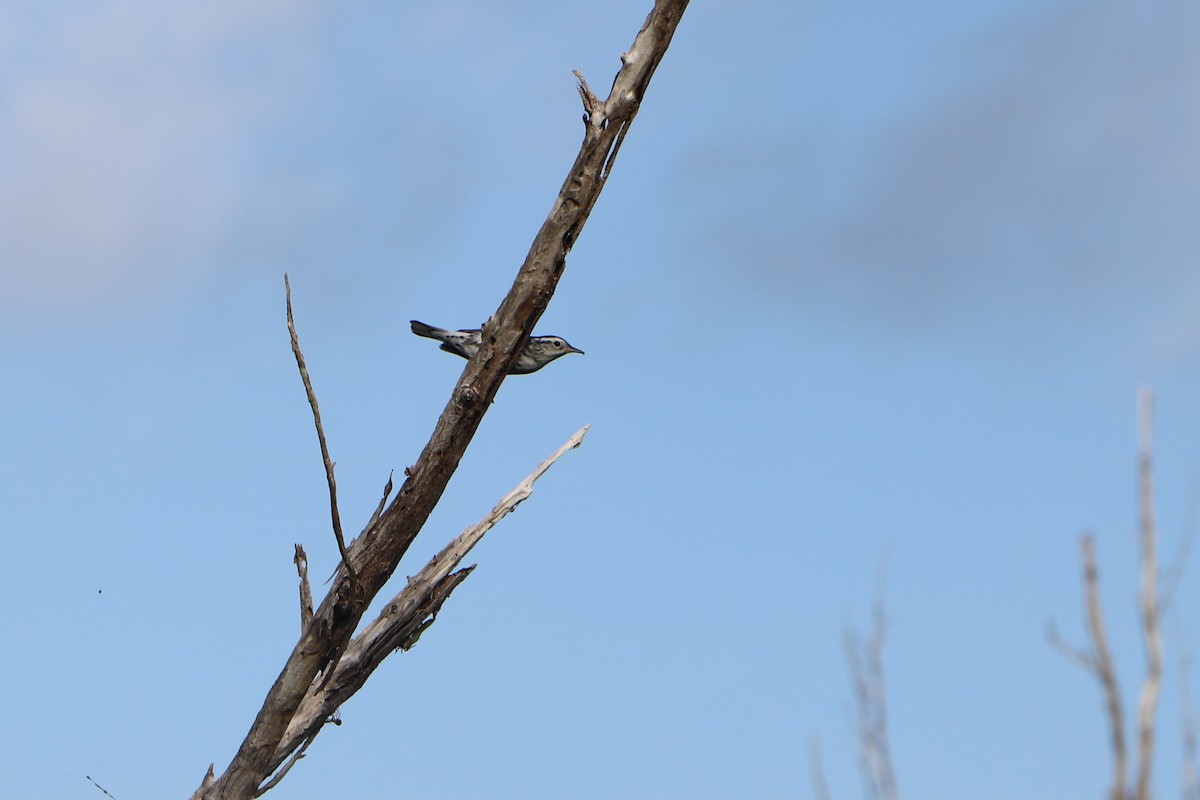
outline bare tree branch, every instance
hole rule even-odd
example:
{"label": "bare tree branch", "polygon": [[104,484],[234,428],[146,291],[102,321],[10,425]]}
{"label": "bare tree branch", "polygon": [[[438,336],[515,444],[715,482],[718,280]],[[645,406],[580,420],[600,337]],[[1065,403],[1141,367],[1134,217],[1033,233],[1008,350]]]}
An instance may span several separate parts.
{"label": "bare tree branch", "polygon": [[899,796],[890,749],[888,730],[886,684],[883,661],[887,624],[882,597],[882,577],[874,604],[871,635],[867,641],[861,643],[852,630],[846,633],[846,650],[852,678],[856,702],[863,774],[869,797],[875,800],[897,800]]}
{"label": "bare tree branch", "polygon": [[[1162,683],[1163,653],[1161,622],[1163,603],[1159,591],[1159,570],[1157,556],[1157,536],[1153,496],[1152,440],[1153,436],[1153,393],[1144,388],[1138,395],[1138,498],[1139,520],[1139,617],[1146,651],[1147,669],[1139,695],[1137,709],[1138,753],[1135,784],[1132,792],[1125,786],[1128,758],[1121,697],[1111,653],[1108,646],[1099,594],[1099,582],[1093,540],[1089,534],[1081,538],[1087,622],[1091,643],[1091,651],[1074,648],[1064,643],[1052,628],[1047,632],[1050,643],[1094,675],[1101,685],[1105,698],[1113,759],[1112,800],[1123,800],[1131,796],[1139,800],[1150,800],[1156,711]],[[1191,719],[1185,716],[1185,758],[1189,747],[1194,747],[1194,730],[1186,728]],[[1185,762],[1185,792],[1189,785]]]}
{"label": "bare tree branch", "polygon": [[1069,659],[1074,661],[1087,671],[1094,672],[1098,669],[1096,655],[1091,651],[1076,647],[1061,637],[1053,623],[1049,623],[1046,628],[1046,637],[1048,644]]}
{"label": "bare tree branch", "polygon": [[297,568],[299,580],[299,585],[301,616],[301,633],[306,628],[313,616],[313,604],[307,569],[307,556],[303,547],[297,542],[295,549],[294,562]]}
{"label": "bare tree branch", "polygon": [[814,795],[817,800],[832,800],[828,787],[822,763],[819,737],[813,735],[809,741],[809,749],[810,771]]}
{"label": "bare tree branch", "polygon": [[1160,627],[1158,590],[1157,586],[1158,572],[1156,530],[1153,496],[1153,394],[1148,388],[1139,392],[1138,415],[1139,536],[1141,582],[1139,596],[1139,603],[1147,663],[1147,672],[1140,692],[1137,710],[1139,752],[1136,791],[1136,800],[1150,800],[1151,767],[1153,758],[1155,713],[1161,689],[1163,662],[1163,648]]}
{"label": "bare tree branch", "polygon": [[102,786],[97,782],[89,775],[85,775],[85,778],[90,782],[105,795],[113,800],[117,799]]}
{"label": "bare tree branch", "polygon": [[313,738],[327,719],[362,686],[388,655],[399,649],[409,649],[434,620],[441,606],[453,591],[474,570],[473,566],[453,572],[473,548],[496,524],[530,496],[535,482],[566,452],[580,446],[590,426],[586,426],[574,434],[553,454],[511,491],[479,522],[467,528],[435,555],[417,575],[410,578],[406,586],[386,604],[377,617],[354,638],[327,684],[316,686],[305,697],[272,761],[275,766],[281,763],[293,748]]}
{"label": "bare tree branch", "polygon": [[1110,744],[1113,754],[1113,780],[1109,795],[1114,800],[1124,800],[1126,795],[1125,778],[1127,771],[1127,756],[1122,701],[1114,665],[1107,641],[1103,613],[1099,597],[1099,580],[1092,537],[1086,534],[1081,540],[1081,551],[1083,563],[1088,627],[1093,649],[1094,675],[1100,683],[1105,697],[1110,733]]}
{"label": "bare tree branch", "polygon": [[1127,756],[1122,701],[1113,661],[1108,645],[1102,608],[1099,596],[1099,579],[1092,535],[1083,535],[1080,544],[1084,575],[1086,620],[1091,642],[1091,650],[1074,647],[1063,641],[1051,625],[1046,635],[1050,644],[1094,676],[1100,684],[1104,696],[1110,735],[1110,745],[1113,755],[1113,776],[1109,796],[1111,800],[1126,800],[1125,780],[1127,769]]}
{"label": "bare tree branch", "polygon": [[600,194],[614,154],[638,110],[647,87],[688,4],[686,0],[658,0],[626,55],[602,109],[588,114],[582,147],[505,300],[483,325],[481,347],[468,362],[425,447],[391,504],[373,525],[362,533],[346,563],[357,572],[358,581],[340,573],[280,672],[232,762],[207,795],[214,800],[248,800],[268,776],[272,762],[297,711],[319,673],[331,675],[370,602],[387,581],[437,503],[498,390],[550,300],[565,267],[567,257]]}
{"label": "bare tree branch", "polygon": [[337,500],[337,492],[334,474],[334,464],[330,457],[322,424],[318,403],[299,343],[293,317],[290,282],[285,272],[286,318],[292,349],[312,412],[326,475],[330,499],[332,526],[342,560],[350,572],[351,578],[356,577],[350,565],[342,530]]}
{"label": "bare tree branch", "polygon": [[1181,742],[1182,747],[1181,770],[1181,800],[1200,800],[1200,782],[1197,769],[1197,716],[1190,690],[1190,679],[1192,659],[1190,649],[1179,655],[1180,678],[1179,682],[1180,688],[1181,724],[1182,729]]}
{"label": "bare tree branch", "polygon": [[1184,575],[1196,535],[1198,503],[1196,485],[1189,487],[1186,518],[1180,538],[1180,542],[1169,565],[1162,575],[1159,591],[1159,616],[1160,620],[1166,616],[1177,588]]}

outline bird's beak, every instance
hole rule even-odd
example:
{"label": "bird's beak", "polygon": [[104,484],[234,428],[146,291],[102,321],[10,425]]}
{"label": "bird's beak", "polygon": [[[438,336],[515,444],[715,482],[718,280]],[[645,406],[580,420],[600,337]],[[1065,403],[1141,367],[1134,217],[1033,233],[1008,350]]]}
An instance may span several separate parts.
{"label": "bird's beak", "polygon": [[580,354],[586,354],[581,350],[572,346],[568,345],[568,351],[573,353]]}

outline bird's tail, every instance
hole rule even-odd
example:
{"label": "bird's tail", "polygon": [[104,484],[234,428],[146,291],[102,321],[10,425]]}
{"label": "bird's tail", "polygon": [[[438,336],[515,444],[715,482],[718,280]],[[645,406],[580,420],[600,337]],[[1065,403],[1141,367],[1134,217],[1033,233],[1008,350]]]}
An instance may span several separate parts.
{"label": "bird's tail", "polygon": [[437,334],[444,333],[444,330],[415,320],[410,320],[411,328],[413,333],[419,336],[440,340],[442,337]]}

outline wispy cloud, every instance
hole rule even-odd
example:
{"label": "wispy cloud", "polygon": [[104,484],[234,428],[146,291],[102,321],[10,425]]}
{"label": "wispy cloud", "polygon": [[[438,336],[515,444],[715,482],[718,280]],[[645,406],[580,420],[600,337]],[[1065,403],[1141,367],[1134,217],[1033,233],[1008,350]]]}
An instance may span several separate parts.
{"label": "wispy cloud", "polygon": [[79,307],[153,287],[196,265],[197,258],[229,229],[237,211],[255,126],[279,111],[297,85],[287,79],[304,70],[304,38],[313,16],[310,4],[259,0],[172,6],[143,1],[77,5],[72,8],[0,12],[0,57],[3,61],[0,113],[0,275],[4,287],[0,302],[13,306]]}
{"label": "wispy cloud", "polygon": [[724,211],[751,234],[761,280],[817,307],[830,302],[865,324],[894,332],[944,331],[948,325],[1015,331],[1058,324],[1065,319],[1101,326],[1130,313],[1152,328],[1146,315],[1186,301],[1193,316],[1200,312],[1194,276],[1200,244],[1200,150],[1200,50],[1194,45],[1200,14],[1191,3],[1171,2],[1150,7],[1106,2],[1065,4],[983,31],[941,60],[919,99],[877,125],[871,141],[852,155],[818,119],[806,131],[766,143],[756,160],[784,166],[778,174],[765,168]]}
{"label": "wispy cloud", "polygon": [[[181,6],[142,0],[103,0],[55,9],[0,10],[0,309],[67,312],[138,301],[198,276],[257,264],[280,270],[316,262],[336,272],[377,270],[456,222],[449,211],[462,204],[468,183],[486,181],[493,149],[534,148],[503,115],[514,113],[505,89],[517,74],[530,71],[546,28],[516,11],[485,3],[466,6],[331,8],[320,0],[226,0]],[[571,99],[570,77],[565,68],[553,78],[556,92]],[[565,37],[548,37],[557,46],[570,47]]]}

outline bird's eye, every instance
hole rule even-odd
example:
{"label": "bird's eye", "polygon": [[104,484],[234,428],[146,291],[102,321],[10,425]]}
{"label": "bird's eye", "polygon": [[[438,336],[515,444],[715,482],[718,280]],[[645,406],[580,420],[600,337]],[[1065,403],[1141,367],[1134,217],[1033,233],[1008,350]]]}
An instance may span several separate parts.
{"label": "bird's eye", "polygon": [[554,340],[553,344],[555,348],[560,348],[563,346],[563,342],[560,340]]}

